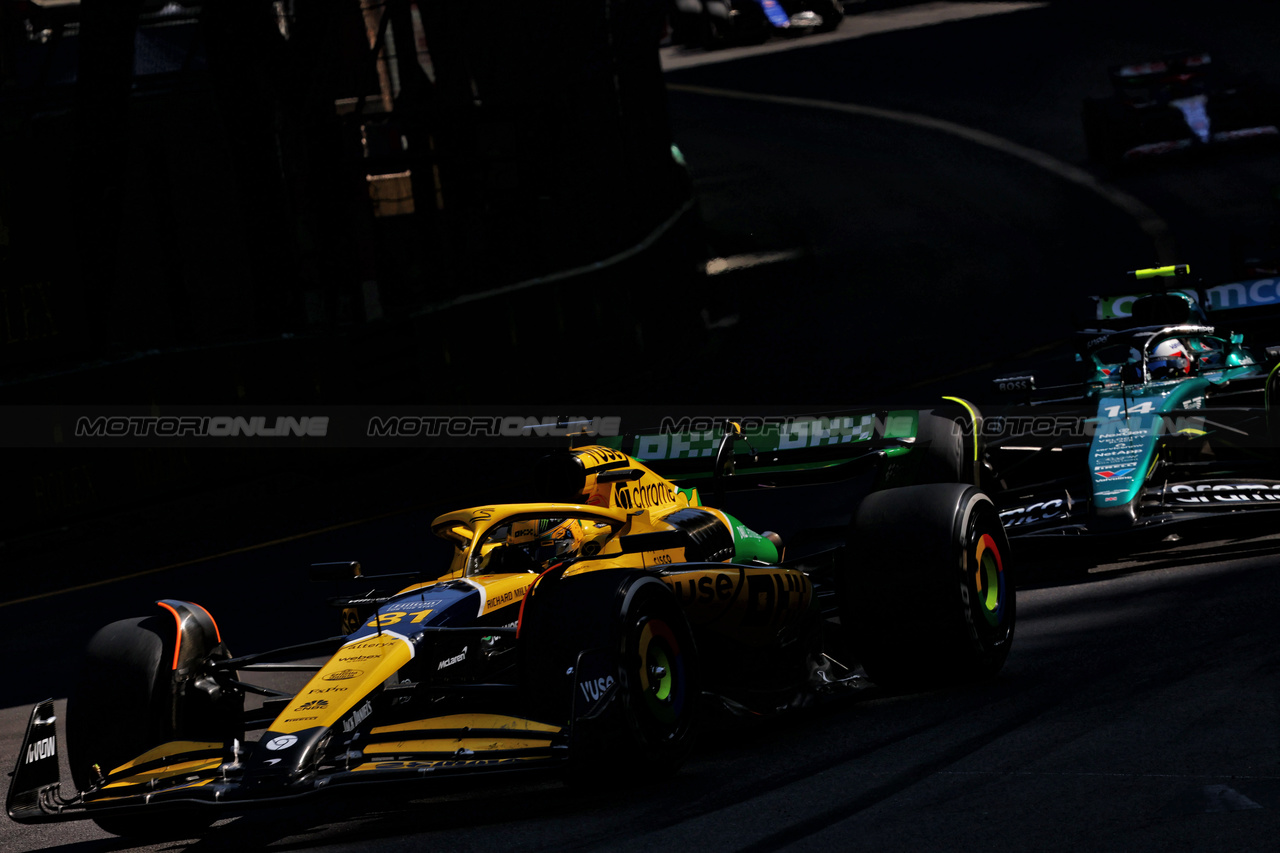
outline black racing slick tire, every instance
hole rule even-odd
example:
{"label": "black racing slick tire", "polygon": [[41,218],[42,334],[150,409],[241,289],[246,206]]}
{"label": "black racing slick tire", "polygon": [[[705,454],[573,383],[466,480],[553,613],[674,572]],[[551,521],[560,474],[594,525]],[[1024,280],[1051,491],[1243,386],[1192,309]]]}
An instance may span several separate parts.
{"label": "black racing slick tire", "polygon": [[934,484],[872,492],[862,503],[855,514],[839,577],[841,623],[854,654],[872,680],[894,688],[922,688],[990,678],[1002,668],[1012,645],[1016,615],[1015,585],[1011,570],[1009,545],[994,504],[979,488],[960,484]]}
{"label": "black racing slick tire", "polygon": [[1122,107],[1112,99],[1095,99],[1083,101],[1081,118],[1087,154],[1091,161],[1110,170],[1118,170],[1124,163],[1125,145],[1121,129],[1125,121]]}
{"label": "black racing slick tire", "polygon": [[[623,600],[614,636],[610,638],[616,654],[611,666],[618,673],[619,706],[624,722],[582,759],[590,776],[600,764],[606,765],[617,754],[629,755],[641,774],[666,775],[675,771],[685,761],[691,748],[700,692],[696,656],[692,634],[675,598],[665,584],[652,578],[639,578],[623,588]],[[620,754],[607,742],[621,733]]]}
{"label": "black racing slick tire", "polygon": [[[1276,363],[1271,369],[1264,387],[1264,404],[1266,411],[1267,426],[1269,437],[1268,443],[1272,457],[1280,456],[1280,363]],[[1272,354],[1272,348],[1268,348],[1268,355]],[[1273,358],[1273,360],[1280,362],[1280,360]]]}
{"label": "black racing slick tire", "polygon": [[529,695],[544,717],[571,726],[570,746],[565,775],[570,784],[624,786],[654,781],[675,772],[685,761],[695,741],[702,678],[692,633],[673,593],[658,578],[642,573],[598,572],[568,578],[545,576],[527,599],[521,626],[522,666]]}
{"label": "black racing slick tire", "polygon": [[813,10],[822,17],[822,24],[817,28],[817,32],[831,32],[838,28],[844,17],[844,9],[842,0],[818,0],[813,5]]}
{"label": "black racing slick tire", "polygon": [[979,485],[982,418],[975,406],[968,404],[920,411],[916,438],[924,447],[918,471],[917,483],[959,483]]}
{"label": "black racing slick tire", "polygon": [[[79,791],[97,784],[105,774],[156,746],[177,739],[221,741],[234,733],[241,735],[241,698],[219,695],[215,702],[195,689],[180,689],[172,668],[176,638],[173,620],[163,615],[117,621],[104,627],[91,638],[85,653],[80,675],[68,699],[66,736],[70,771]],[[152,814],[95,816],[95,823],[111,834],[141,839],[193,838],[214,821],[208,810],[172,809]]]}

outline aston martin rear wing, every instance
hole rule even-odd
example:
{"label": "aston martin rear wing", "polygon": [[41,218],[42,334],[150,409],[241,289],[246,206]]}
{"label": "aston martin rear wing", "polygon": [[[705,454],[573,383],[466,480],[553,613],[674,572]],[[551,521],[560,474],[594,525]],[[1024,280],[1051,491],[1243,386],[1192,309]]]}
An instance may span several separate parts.
{"label": "aston martin rear wing", "polygon": [[[1210,286],[1199,279],[1192,279],[1189,265],[1179,264],[1131,271],[1127,274],[1133,286],[1089,297],[1094,304],[1093,317],[1099,325],[1116,328],[1132,325],[1146,325],[1176,323],[1207,323],[1220,327],[1220,334],[1225,334],[1224,326],[1273,320],[1280,317],[1280,277],[1253,278],[1226,282]],[[1150,307],[1164,311],[1179,308],[1184,312],[1144,319],[1136,314],[1134,308],[1141,301],[1151,303]],[[1162,303],[1161,297],[1171,297]],[[1179,299],[1186,308],[1177,305]]]}

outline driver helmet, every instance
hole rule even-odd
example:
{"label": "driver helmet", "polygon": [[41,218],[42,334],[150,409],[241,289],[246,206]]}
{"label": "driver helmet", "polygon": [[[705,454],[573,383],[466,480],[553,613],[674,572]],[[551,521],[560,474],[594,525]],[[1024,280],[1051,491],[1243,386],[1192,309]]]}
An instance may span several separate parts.
{"label": "driver helmet", "polygon": [[1182,342],[1174,337],[1160,342],[1152,351],[1148,363],[1149,370],[1153,378],[1160,377],[1174,377],[1190,373],[1191,361]]}
{"label": "driver helmet", "polygon": [[507,544],[520,547],[539,564],[555,559],[564,559],[575,555],[584,537],[581,523],[578,519],[538,518],[513,522],[507,537]]}

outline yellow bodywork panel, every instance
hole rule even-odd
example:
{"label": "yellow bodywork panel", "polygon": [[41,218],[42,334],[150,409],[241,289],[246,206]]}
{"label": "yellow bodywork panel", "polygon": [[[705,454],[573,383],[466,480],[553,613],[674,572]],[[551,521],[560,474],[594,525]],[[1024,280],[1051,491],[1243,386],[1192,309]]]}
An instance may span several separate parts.
{"label": "yellow bodywork panel", "polygon": [[381,635],[370,636],[347,643],[336,653],[294,698],[271,726],[271,732],[291,733],[319,726],[331,726],[367,696],[375,686],[393,675],[414,656],[412,645],[385,622]]}
{"label": "yellow bodywork panel", "polygon": [[487,614],[493,611],[521,601],[536,579],[536,575],[529,573],[510,575],[495,575],[472,578],[472,581],[483,587],[485,600],[483,613]]}
{"label": "yellow bodywork panel", "polygon": [[548,747],[549,739],[537,740],[527,740],[516,738],[473,738],[418,739],[365,745],[363,749],[364,755],[415,753],[455,754],[460,750],[475,752],[500,751],[530,749],[544,749]]}
{"label": "yellow bodywork panel", "polygon": [[562,729],[556,726],[516,717],[491,714],[456,714],[373,728],[369,734],[374,735],[410,731],[473,729],[497,729],[521,732],[543,732],[551,734],[559,733]]}
{"label": "yellow bodywork panel", "polygon": [[193,753],[216,751],[221,751],[224,745],[216,742],[172,741],[157,746],[137,757],[111,770],[109,775],[116,775],[137,767],[166,758],[172,757],[176,758]]}
{"label": "yellow bodywork panel", "polygon": [[512,756],[500,758],[426,760],[384,761],[365,763],[353,768],[353,772],[380,770],[435,769],[454,767],[466,767],[475,768],[488,766],[507,765],[536,760],[542,756]]}
{"label": "yellow bodywork panel", "polygon": [[[492,530],[522,519],[543,516],[555,516],[605,524],[612,530],[620,527],[626,523],[628,516],[626,512],[581,504],[524,503],[470,508],[453,512],[437,517],[431,524],[434,533],[453,542],[455,546],[448,573],[436,580],[469,576],[475,580],[485,577],[476,567],[483,566],[494,543],[489,537]],[[467,530],[470,536],[459,534],[461,529]]]}
{"label": "yellow bodywork panel", "polygon": [[104,789],[143,784],[170,776],[179,776],[217,769],[222,763],[222,758],[218,758],[194,760],[176,763],[164,767],[130,776],[106,785]]}
{"label": "yellow bodywork panel", "polygon": [[[605,568],[656,568],[686,559],[683,547],[643,554],[623,554],[620,537],[674,529],[664,518],[699,503],[695,492],[685,492],[632,457],[605,447],[585,447],[570,451],[583,475],[576,503],[522,503],[472,507],[440,515],[432,521],[432,531],[454,545],[450,568],[438,580],[462,578],[487,583],[486,576],[502,545],[519,546],[538,540],[561,538],[547,535],[540,527],[535,538],[531,523],[536,519],[562,522],[561,528],[574,527],[574,553],[584,557],[566,574]],[[729,526],[723,514],[703,507]],[[549,567],[550,560],[538,560],[538,569]]]}
{"label": "yellow bodywork panel", "polygon": [[642,564],[644,568],[660,568],[685,561],[685,548],[676,548],[658,551],[646,552],[641,552]]}

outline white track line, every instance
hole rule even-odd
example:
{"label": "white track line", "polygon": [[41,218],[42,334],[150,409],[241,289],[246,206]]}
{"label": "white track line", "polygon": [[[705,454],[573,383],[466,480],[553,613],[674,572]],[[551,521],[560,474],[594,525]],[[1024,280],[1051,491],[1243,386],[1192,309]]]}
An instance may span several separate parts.
{"label": "white track line", "polygon": [[1157,262],[1162,265],[1176,262],[1174,241],[1168,225],[1156,212],[1134,196],[1101,181],[1088,171],[1060,160],[1048,154],[985,131],[926,115],[863,105],[796,97],[772,95],[681,84],[667,84],[670,91],[836,112],[894,122],[951,135],[1021,160],[1093,193],[1134,219],[1140,229],[1153,240]]}

